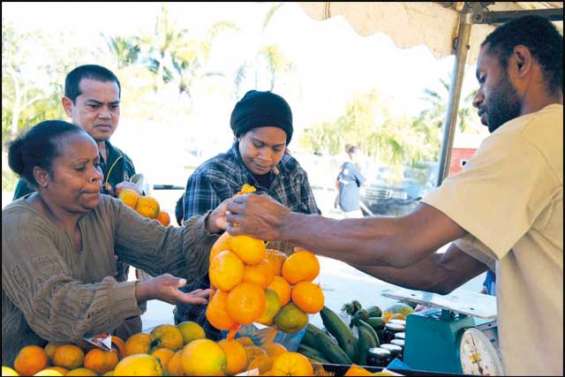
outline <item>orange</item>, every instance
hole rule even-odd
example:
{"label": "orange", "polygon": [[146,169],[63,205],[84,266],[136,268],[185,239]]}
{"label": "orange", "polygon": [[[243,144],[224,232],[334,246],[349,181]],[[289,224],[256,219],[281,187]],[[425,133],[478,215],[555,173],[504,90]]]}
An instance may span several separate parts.
{"label": "orange", "polygon": [[273,364],[273,360],[270,356],[266,355],[260,355],[256,357],[255,357],[253,361],[250,363],[248,368],[249,370],[258,369],[260,374],[262,374],[268,371],[272,368]]}
{"label": "orange", "polygon": [[98,348],[94,348],[88,352],[84,358],[84,367],[94,371],[98,374],[102,374],[109,371],[114,369],[117,364],[119,360],[118,355],[118,351],[114,350],[110,351],[105,351]]}
{"label": "orange", "polygon": [[278,250],[274,249],[266,249],[265,256],[265,257],[269,262],[272,268],[274,275],[281,275],[282,266],[287,257],[284,253]]}
{"label": "orange", "polygon": [[[55,367],[49,367],[47,368],[42,370],[34,374],[33,376],[52,376],[50,377],[57,376],[63,376],[67,374],[68,372],[65,368]],[[2,374],[2,376],[7,376],[4,374]]]}
{"label": "orange", "polygon": [[184,344],[187,344],[196,339],[206,338],[205,330],[197,322],[191,321],[184,321],[176,325],[183,337]]}
{"label": "orange", "polygon": [[274,318],[280,309],[281,307],[277,292],[270,289],[265,289],[265,295],[266,305],[265,310],[261,316],[255,321],[268,326],[272,325]]}
{"label": "orange", "polygon": [[267,288],[272,281],[274,277],[273,269],[271,265],[267,259],[262,259],[258,264],[252,265],[246,265],[244,269],[243,278],[244,282],[252,283],[264,287],[262,288]]}
{"label": "orange", "polygon": [[159,214],[160,208],[158,201],[154,198],[150,196],[140,196],[137,201],[135,208],[137,212],[146,217],[152,218],[156,218]]}
{"label": "orange", "polygon": [[17,355],[14,362],[14,368],[18,374],[23,375],[28,375],[30,376],[44,369],[48,364],[48,356],[43,348],[35,345],[29,345],[22,348]]}
{"label": "orange", "polygon": [[319,262],[316,256],[309,251],[301,250],[290,255],[283,264],[282,269],[282,276],[292,285],[302,281],[311,281],[318,276],[320,268]]}
{"label": "orange", "polygon": [[11,368],[6,366],[2,366],[1,375],[4,376],[19,376],[19,375],[15,370]]}
{"label": "orange", "polygon": [[126,355],[129,356],[136,354],[145,353],[149,353],[152,340],[152,335],[145,333],[141,332],[133,335],[128,338],[125,344]]}
{"label": "orange", "polygon": [[274,360],[272,368],[273,375],[296,376],[309,376],[313,375],[313,369],[312,365],[306,356],[296,352],[287,352],[280,355]]}
{"label": "orange", "polygon": [[246,183],[244,184],[243,184],[240,190],[236,195],[238,195],[248,193],[252,193],[256,191],[256,188],[252,185]]}
{"label": "orange", "polygon": [[304,327],[308,322],[308,316],[293,303],[289,303],[280,309],[279,313],[275,317],[274,321],[278,329],[284,332],[288,333],[292,333],[296,332]]}
{"label": "orange", "polygon": [[174,351],[181,349],[184,344],[183,336],[180,330],[175,326],[171,324],[164,324],[156,327],[151,331],[151,335],[152,339],[151,346],[154,347],[162,347],[170,349]]}
{"label": "orange", "polygon": [[55,370],[59,372],[63,375],[65,375],[70,371],[66,369],[65,368],[52,366],[53,367],[49,367],[48,369]]}
{"label": "orange", "polygon": [[279,276],[275,276],[268,288],[276,292],[279,298],[281,306],[286,305],[290,301],[291,297],[291,288],[289,284],[283,277]]}
{"label": "orange", "polygon": [[345,376],[373,376],[373,373],[358,365],[354,364],[353,363],[349,369],[348,369],[344,375]]}
{"label": "orange", "polygon": [[57,347],[63,344],[61,343],[59,343],[49,342],[44,348],[49,360],[52,361],[53,359],[54,353]]}
{"label": "orange", "polygon": [[184,375],[184,371],[182,368],[182,350],[180,350],[175,353],[167,363],[165,368],[168,373],[168,375],[175,376],[182,376]]}
{"label": "orange", "polygon": [[227,365],[227,357],[222,347],[212,340],[206,339],[197,339],[186,345],[182,351],[182,358],[181,363],[185,374],[191,376],[195,375],[200,376],[212,376],[224,375]]}
{"label": "orange", "polygon": [[157,217],[157,219],[163,226],[167,226],[170,225],[171,219],[170,220],[170,215],[165,211],[160,211]]}
{"label": "orange", "polygon": [[268,355],[274,358],[282,354],[283,353],[287,352],[287,351],[286,347],[279,343],[270,343],[263,346]]}
{"label": "orange", "polygon": [[229,246],[232,251],[238,255],[241,260],[245,263],[249,265],[253,265],[258,263],[264,258],[265,254],[265,245],[264,241],[256,239],[246,235],[239,235],[237,236],[233,236],[229,238]]}
{"label": "orange", "polygon": [[226,355],[227,359],[227,366],[225,372],[230,375],[234,375],[241,372],[245,370],[248,364],[248,360],[246,351],[242,344],[234,340],[227,340],[225,339],[218,342],[218,344],[224,351]]}
{"label": "orange", "polygon": [[71,344],[65,344],[58,347],[55,351],[53,359],[53,365],[58,366],[71,370],[81,367],[83,364],[84,357],[84,353],[81,348],[75,345]]}
{"label": "orange", "polygon": [[229,244],[229,240],[232,236],[226,231],[214,242],[210,251],[209,259],[211,260],[220,252],[226,250],[230,250]]}
{"label": "orange", "polygon": [[229,291],[242,281],[244,274],[244,264],[236,254],[230,251],[226,250],[221,252],[210,261],[209,274],[211,285],[225,291]]}
{"label": "orange", "polygon": [[235,339],[235,341],[239,342],[241,344],[245,347],[250,346],[254,346],[255,344],[251,338],[247,336],[243,336]]}
{"label": "orange", "polygon": [[228,330],[235,326],[236,322],[229,316],[227,309],[228,294],[221,291],[217,291],[209,302],[206,311],[206,317],[212,326],[219,330]]}
{"label": "orange", "polygon": [[136,354],[134,355],[128,356],[118,363],[114,371],[114,376],[163,376],[163,370],[158,359],[153,356],[145,354]]}
{"label": "orange", "polygon": [[140,196],[135,190],[127,188],[125,188],[120,190],[118,197],[124,204],[131,208],[135,209],[139,198]]}
{"label": "orange", "polygon": [[292,287],[291,300],[303,311],[310,314],[314,314],[319,312],[323,308],[324,304],[324,296],[322,291],[319,286],[313,283],[309,282],[301,282]]}
{"label": "orange", "polygon": [[323,365],[318,362],[311,360],[314,371],[314,376],[325,376],[331,373],[331,372],[326,371],[323,366]]}
{"label": "orange", "polygon": [[155,350],[150,354],[159,360],[161,365],[164,369],[166,369],[165,367],[176,352],[167,348],[159,348]]}
{"label": "orange", "polygon": [[120,359],[124,358],[126,356],[126,352],[125,343],[120,337],[114,335],[111,337],[112,347],[112,348],[117,350],[118,351],[118,355]]}
{"label": "orange", "polygon": [[228,295],[227,302],[227,311],[229,315],[236,323],[243,324],[250,324],[259,318],[265,310],[266,304],[264,289],[260,286],[254,284],[243,282],[231,290]]}
{"label": "orange", "polygon": [[246,352],[249,363],[250,363],[256,358],[262,356],[268,356],[267,352],[263,349],[257,346],[253,345],[249,346],[244,347]]}
{"label": "orange", "polygon": [[97,376],[97,373],[87,368],[81,368],[83,367],[79,368],[76,368],[70,371],[65,375],[67,376]]}

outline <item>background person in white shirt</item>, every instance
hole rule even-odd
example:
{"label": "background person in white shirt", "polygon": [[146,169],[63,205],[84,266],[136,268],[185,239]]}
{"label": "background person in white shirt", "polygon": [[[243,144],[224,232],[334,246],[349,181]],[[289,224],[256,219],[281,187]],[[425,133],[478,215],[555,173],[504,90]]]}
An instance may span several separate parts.
{"label": "background person in white shirt", "polygon": [[[335,220],[319,216],[294,213],[265,196],[248,194],[233,198],[228,205],[228,231],[233,234],[247,234],[267,240],[285,240],[330,257],[342,260],[379,278],[404,287],[447,293],[495,265],[497,280],[498,327],[501,352],[506,375],[563,375],[563,38],[552,23],[541,17],[525,16],[502,25],[489,35],[482,44],[477,66],[477,76],[480,86],[475,103],[481,117],[486,115],[491,133],[459,174],[447,178],[440,187],[426,195],[419,206],[407,216]],[[455,240],[444,254],[434,253],[438,248]]]}

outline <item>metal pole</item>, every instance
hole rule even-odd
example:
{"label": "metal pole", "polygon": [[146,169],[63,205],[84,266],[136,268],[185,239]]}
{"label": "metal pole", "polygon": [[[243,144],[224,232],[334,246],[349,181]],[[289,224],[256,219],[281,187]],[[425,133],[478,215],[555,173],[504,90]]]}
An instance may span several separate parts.
{"label": "metal pole", "polygon": [[539,9],[531,10],[509,11],[492,11],[484,12],[484,17],[473,19],[473,23],[476,24],[482,23],[483,24],[497,24],[504,23],[511,20],[528,15],[537,15],[546,18],[551,21],[557,22],[559,21],[563,22],[563,8],[558,8],[556,9]]}
{"label": "metal pole", "polygon": [[446,117],[443,124],[443,134],[441,154],[439,164],[437,186],[440,186],[443,180],[448,174],[450,162],[451,152],[457,121],[457,115],[461,93],[466,59],[469,48],[469,42],[471,29],[472,25],[471,20],[471,14],[468,12],[459,14],[459,29],[456,41],[456,53],[449,94],[449,99]]}

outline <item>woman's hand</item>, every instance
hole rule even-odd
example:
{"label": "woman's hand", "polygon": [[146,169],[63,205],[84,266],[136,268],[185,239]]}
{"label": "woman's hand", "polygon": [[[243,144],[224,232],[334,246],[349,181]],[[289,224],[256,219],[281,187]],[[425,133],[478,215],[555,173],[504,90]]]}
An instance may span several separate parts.
{"label": "woman's hand", "polygon": [[227,207],[228,202],[232,199],[228,198],[218,205],[209,215],[207,220],[206,227],[209,233],[218,233],[226,229],[228,224],[227,223],[226,215]]}
{"label": "woman's hand", "polygon": [[186,279],[176,277],[167,273],[147,280],[141,281],[137,283],[135,292],[137,301],[140,302],[146,301],[152,299],[157,299],[172,304],[182,303],[195,304],[205,304],[209,301],[207,299],[210,294],[210,289],[198,289],[188,293],[180,291],[179,288],[180,288],[187,284]]}

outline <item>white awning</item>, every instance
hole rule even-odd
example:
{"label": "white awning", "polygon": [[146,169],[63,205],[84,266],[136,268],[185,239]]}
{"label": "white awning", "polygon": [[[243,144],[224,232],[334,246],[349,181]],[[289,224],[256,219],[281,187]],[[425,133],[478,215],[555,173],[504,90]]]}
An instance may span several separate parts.
{"label": "white awning", "polygon": [[[453,39],[457,35],[459,10],[463,7],[464,2],[313,2],[299,2],[302,8],[311,18],[318,20],[324,20],[334,17],[344,17],[358,34],[365,36],[381,32],[389,36],[399,48],[407,48],[423,44],[427,46],[436,58],[444,57],[453,53]],[[491,11],[508,11],[542,9],[563,8],[563,4],[559,2],[496,2],[487,8]],[[472,64],[476,61],[481,41],[495,28],[491,25],[475,24],[471,28],[470,47],[467,58],[467,63]]]}

